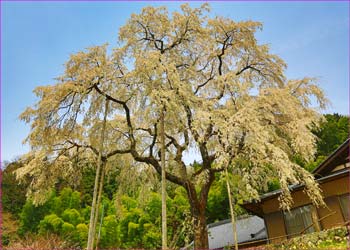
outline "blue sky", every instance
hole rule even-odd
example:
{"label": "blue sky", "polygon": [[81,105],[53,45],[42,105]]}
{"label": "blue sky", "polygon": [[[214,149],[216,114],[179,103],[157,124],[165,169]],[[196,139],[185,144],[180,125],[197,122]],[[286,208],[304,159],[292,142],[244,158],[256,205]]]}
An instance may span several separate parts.
{"label": "blue sky", "polygon": [[[31,91],[37,86],[55,83],[53,78],[63,73],[63,64],[71,54],[90,46],[102,44],[107,42],[112,46],[116,45],[117,35],[119,27],[125,23],[131,13],[139,12],[146,5],[165,5],[171,10],[177,9],[181,3],[174,2],[57,2],[1,2],[1,161],[8,161],[28,151],[29,147],[21,144],[29,132],[30,127],[19,120],[18,116],[26,107],[34,104],[36,99]],[[325,113],[334,113],[349,114],[349,2],[211,2],[211,15],[219,15],[231,18],[235,20],[245,20],[249,19],[263,22],[264,29],[256,34],[260,43],[266,43],[270,44],[272,52],[277,54],[289,64],[286,72],[287,78],[300,78],[305,76],[318,77],[320,85],[326,93],[332,104]],[[199,6],[200,2],[191,2],[191,6]]]}

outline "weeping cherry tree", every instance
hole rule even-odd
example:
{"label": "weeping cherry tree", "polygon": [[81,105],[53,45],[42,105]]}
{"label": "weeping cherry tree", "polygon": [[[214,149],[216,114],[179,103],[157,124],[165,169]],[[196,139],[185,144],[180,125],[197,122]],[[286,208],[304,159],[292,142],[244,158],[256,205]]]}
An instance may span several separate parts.
{"label": "weeping cherry tree", "polygon": [[[268,183],[275,178],[279,178],[282,191],[280,198],[281,207],[288,208],[292,202],[288,185],[298,183],[305,185],[305,191],[316,205],[321,204],[322,200],[318,186],[310,174],[293,162],[293,156],[297,154],[306,161],[311,160],[315,151],[315,137],[310,131],[311,126],[317,126],[322,117],[318,112],[327,105],[323,93],[312,78],[289,80],[284,75],[286,64],[282,59],[270,52],[267,45],[258,43],[255,33],[262,28],[261,23],[249,20],[236,22],[228,18],[207,16],[210,8],[205,4],[199,8],[191,8],[187,5],[182,5],[181,10],[170,13],[163,7],[146,7],[138,14],[133,14],[119,32],[118,45],[111,50],[107,50],[107,45],[93,47],[72,55],[66,64],[65,71],[52,86],[38,87],[35,91],[39,99],[35,106],[27,109],[20,117],[31,125],[31,131],[27,139],[32,148],[27,165],[20,170],[23,175],[36,171],[35,182],[42,184],[51,167],[65,174],[65,168],[71,167],[66,159],[70,159],[77,148],[88,154],[97,155],[98,135],[94,131],[103,114],[105,100],[109,101],[106,138],[102,159],[123,154],[129,154],[134,161],[152,166],[159,175],[162,171],[161,165],[160,114],[164,113],[164,121],[166,160],[166,179],[186,189],[193,219],[194,240],[195,248],[206,249],[208,245],[205,211],[210,187],[219,172],[223,172],[229,164],[240,177],[245,188],[246,200],[259,199],[259,191],[267,189]],[[195,168],[185,164],[184,156],[194,151],[200,159],[201,165]],[[248,164],[235,164],[240,161]]]}

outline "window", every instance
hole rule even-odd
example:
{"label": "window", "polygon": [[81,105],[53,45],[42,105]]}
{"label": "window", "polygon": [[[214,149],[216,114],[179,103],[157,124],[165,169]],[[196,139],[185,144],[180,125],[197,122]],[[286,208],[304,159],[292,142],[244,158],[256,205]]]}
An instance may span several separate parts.
{"label": "window", "polygon": [[350,202],[350,198],[349,194],[345,194],[347,195],[343,195],[339,197],[339,201],[340,201],[341,208],[345,221],[349,221],[349,216]]}
{"label": "window", "polygon": [[312,212],[313,209],[311,205],[307,205],[305,206],[304,206],[293,209],[289,212],[285,212],[285,220],[287,232],[288,235],[299,234],[303,231],[305,232],[303,233],[308,233],[315,232],[316,230],[316,226],[313,222],[313,217]]}

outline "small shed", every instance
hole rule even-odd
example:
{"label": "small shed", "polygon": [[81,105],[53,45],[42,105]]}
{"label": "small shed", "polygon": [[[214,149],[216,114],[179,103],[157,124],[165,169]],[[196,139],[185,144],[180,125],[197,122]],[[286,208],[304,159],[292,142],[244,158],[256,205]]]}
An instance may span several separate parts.
{"label": "small shed", "polygon": [[[266,231],[264,221],[263,219],[257,216],[246,216],[237,217],[236,223],[238,244],[242,248],[264,244],[266,243],[267,234]],[[208,225],[208,231],[209,249],[224,249],[224,247],[234,245],[233,232],[231,221],[231,219],[216,222]]]}

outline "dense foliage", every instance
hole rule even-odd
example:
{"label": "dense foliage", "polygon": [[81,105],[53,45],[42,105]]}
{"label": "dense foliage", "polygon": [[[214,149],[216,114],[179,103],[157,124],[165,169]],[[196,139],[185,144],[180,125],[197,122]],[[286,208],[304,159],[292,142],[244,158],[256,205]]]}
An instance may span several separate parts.
{"label": "dense foliage", "polygon": [[328,156],[338,148],[349,136],[350,127],[349,126],[349,117],[335,113],[336,114],[326,114],[325,117],[326,120],[321,124],[320,129],[314,132],[318,138],[317,147],[317,151],[316,156]]}
{"label": "dense foliage", "polygon": [[293,238],[284,242],[281,244],[273,245],[269,245],[260,250],[288,250],[293,249],[297,250],[306,249],[326,249],[324,250],[346,249],[349,241],[349,236],[347,227],[338,227],[330,229],[303,235],[298,237]]}
{"label": "dense foliage", "polygon": [[2,173],[1,187],[2,189],[2,207],[6,212],[10,212],[13,216],[18,217],[24,204],[26,200],[26,192],[28,185],[28,181],[24,180],[20,183],[16,178],[14,171],[23,166],[19,161],[15,161],[6,165]]}
{"label": "dense foliage", "polygon": [[[145,184],[144,172],[136,178],[137,174],[129,169],[107,177],[104,189],[103,205],[100,210],[104,213],[101,225],[99,247],[147,247],[151,248],[159,247],[161,243],[160,218],[161,202],[159,193],[160,183],[156,177],[151,184]],[[91,183],[95,174],[93,169],[88,169],[84,171],[81,181],[75,185],[76,191],[66,187],[68,183],[60,182],[53,190],[45,203],[35,205],[31,199],[25,200],[25,190],[19,190],[20,186],[12,173],[14,169],[8,168],[5,174],[13,177],[12,189],[8,189],[5,184],[4,196],[10,195],[7,191],[21,191],[22,205],[17,206],[16,210],[20,211],[18,215],[20,223],[18,233],[22,239],[29,235],[41,235],[45,238],[47,234],[54,234],[66,240],[65,246],[85,246],[87,238],[87,229],[90,211],[92,187]],[[188,244],[193,238],[193,233],[191,227],[191,220],[189,212],[189,205],[184,188],[169,184],[167,190],[168,224],[169,246],[182,246]],[[214,187],[210,194],[210,198],[207,208],[208,223],[227,218],[228,214],[227,194],[225,183],[221,181],[213,183]],[[6,206],[4,210],[15,212],[10,206]],[[10,243],[7,236],[4,243]],[[127,181],[133,176],[133,181]]]}
{"label": "dense foliage", "polygon": [[[19,232],[22,238],[29,233],[42,235],[53,234],[65,239],[69,239],[70,246],[84,246],[86,241],[88,221],[90,213],[91,197],[95,172],[94,168],[85,168],[80,181],[73,186],[61,180],[52,191],[50,197],[44,204],[35,206],[29,198],[26,202],[25,192],[30,180],[20,183],[16,180],[14,172],[22,164],[15,161],[7,165],[3,172],[2,189],[2,201],[4,211],[9,212],[20,221]],[[146,171],[139,175],[131,168],[127,168],[122,171],[112,171],[108,173],[104,187],[103,210],[103,219],[100,233],[101,237],[99,245],[106,247],[110,246],[117,247],[153,247],[160,246],[160,212],[161,206],[159,192],[160,185],[157,177]],[[184,189],[178,188],[174,185],[168,184],[168,216],[169,236],[172,246],[182,246],[191,241],[192,235],[190,225],[189,206]],[[319,136],[317,158],[313,163],[315,167],[323,153],[329,154],[347,138],[347,129],[349,125],[348,117],[335,114],[327,115],[319,130],[314,132]],[[227,193],[225,181],[219,178],[213,184],[209,194],[206,215],[208,223],[229,218],[229,211]],[[230,175],[231,184],[234,189],[240,189],[236,185],[240,176]],[[244,213],[237,204],[241,203],[241,198],[235,194],[236,214]],[[8,244],[10,240],[9,233],[4,233],[2,242]],[[277,182],[269,185],[272,190],[279,187]],[[327,145],[328,151],[321,145]],[[11,219],[11,225],[16,223]],[[31,241],[27,237],[25,241]]]}
{"label": "dense foliage", "polygon": [[[106,197],[103,198],[100,215],[98,229],[100,238],[99,243],[100,247],[143,248],[154,248],[159,247],[161,242],[160,219],[161,199],[158,193],[151,192],[141,203],[139,196],[135,198],[123,195],[119,200],[115,199],[111,200]],[[85,247],[87,239],[89,217],[90,215],[90,206],[83,206],[83,201],[80,193],[69,188],[65,188],[57,195],[53,192],[51,196],[43,205],[35,206],[30,199],[25,204],[20,215],[20,234],[30,233],[36,233],[44,235],[48,233],[56,234],[65,239],[70,241],[72,246],[76,246]],[[182,189],[176,189],[174,198],[169,197],[167,201],[169,218],[168,220],[169,234],[173,246],[182,245],[187,241],[188,243],[187,233],[183,230],[187,224],[189,206]]]}
{"label": "dense foliage", "polygon": [[311,172],[315,168],[341,145],[345,140],[349,138],[350,126],[349,117],[335,113],[336,114],[326,114],[324,121],[320,125],[319,129],[316,129],[312,132],[318,137],[317,144],[317,149],[314,160],[308,163],[303,162],[299,162],[300,166],[301,165]]}

